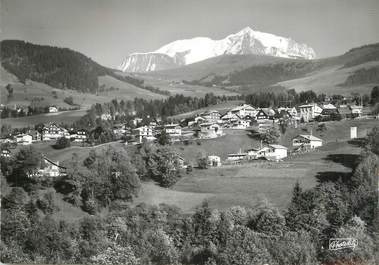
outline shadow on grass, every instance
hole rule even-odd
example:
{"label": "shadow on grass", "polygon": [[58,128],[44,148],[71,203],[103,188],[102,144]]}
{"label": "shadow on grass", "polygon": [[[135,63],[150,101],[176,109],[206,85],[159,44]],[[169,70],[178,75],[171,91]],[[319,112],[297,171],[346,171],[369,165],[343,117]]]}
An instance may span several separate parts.
{"label": "shadow on grass", "polygon": [[353,169],[356,167],[359,162],[359,158],[360,156],[356,154],[329,154],[324,160],[333,162],[338,163],[346,167]]}
{"label": "shadow on grass", "polygon": [[350,180],[352,173],[350,172],[342,172],[330,171],[326,171],[324,172],[318,172],[316,176],[317,179],[319,183],[328,182],[332,182],[343,181],[341,182],[346,183]]}
{"label": "shadow on grass", "polygon": [[367,145],[367,139],[365,138],[358,138],[354,139],[348,141],[349,144],[354,146],[363,148],[364,147]]}

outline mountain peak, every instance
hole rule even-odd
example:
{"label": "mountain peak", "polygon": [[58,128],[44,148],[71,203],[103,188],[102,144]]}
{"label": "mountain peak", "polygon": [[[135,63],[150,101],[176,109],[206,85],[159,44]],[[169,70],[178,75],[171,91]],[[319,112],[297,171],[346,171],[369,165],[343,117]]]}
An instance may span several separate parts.
{"label": "mountain peak", "polygon": [[237,35],[249,33],[255,32],[254,31],[251,27],[247,26],[248,27],[245,27],[242,29],[237,33],[235,34]]}
{"label": "mountain peak", "polygon": [[154,52],[146,53],[135,53],[128,56],[123,62],[119,68],[123,71],[132,72],[141,72],[163,70],[193,63],[225,54],[248,54],[267,55],[288,58],[296,58],[311,59],[315,58],[315,53],[313,49],[305,44],[298,43],[288,38],[278,36],[268,33],[258,31],[254,31],[251,27],[247,26],[238,32],[230,35],[223,39],[219,40],[215,40],[205,37],[196,37],[191,39],[177,40],[161,47]]}

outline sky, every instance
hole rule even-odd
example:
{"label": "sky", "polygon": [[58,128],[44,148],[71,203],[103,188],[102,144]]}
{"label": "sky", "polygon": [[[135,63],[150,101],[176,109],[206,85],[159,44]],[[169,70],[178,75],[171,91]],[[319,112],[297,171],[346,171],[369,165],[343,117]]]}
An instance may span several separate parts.
{"label": "sky", "polygon": [[101,64],[111,67],[117,67],[128,54],[135,52],[146,52],[153,51],[170,42],[176,40],[201,36],[216,39],[221,39],[248,26],[253,29],[285,37],[289,37],[300,43],[305,43],[315,49],[318,59],[341,54],[354,47],[379,42],[379,0],[0,0],[0,30],[1,39],[19,39],[35,43],[70,48],[85,54]]}

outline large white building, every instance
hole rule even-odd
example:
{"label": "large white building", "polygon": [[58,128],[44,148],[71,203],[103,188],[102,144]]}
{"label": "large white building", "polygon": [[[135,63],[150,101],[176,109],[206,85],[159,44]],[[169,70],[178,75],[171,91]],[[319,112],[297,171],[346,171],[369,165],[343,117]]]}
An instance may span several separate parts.
{"label": "large white building", "polygon": [[255,108],[247,104],[242,104],[244,105],[238,106],[230,110],[229,112],[233,114],[237,114],[238,116],[242,118],[247,116],[254,117],[256,115],[257,111]]}
{"label": "large white building", "polygon": [[200,116],[204,118],[206,122],[216,122],[220,120],[221,114],[216,110],[208,110],[206,111],[200,115]]}
{"label": "large white building", "polygon": [[287,157],[287,151],[288,151],[287,147],[281,145],[275,144],[271,144],[270,146],[269,144],[267,151],[265,151],[264,157],[268,160],[274,160],[276,161],[281,160]]}
{"label": "large white building", "polygon": [[166,124],[165,126],[164,124],[164,129],[167,134],[171,137],[178,137],[182,135],[182,127],[177,124]]}
{"label": "large white building", "polygon": [[17,144],[24,145],[28,145],[32,144],[33,138],[31,135],[27,134],[20,134],[16,135],[16,140]]}
{"label": "large white building", "polygon": [[153,135],[153,128],[150,126],[144,126],[133,129],[132,133],[134,136],[137,143],[142,143],[144,139],[145,140],[150,141],[155,139],[155,137]]}
{"label": "large white building", "polygon": [[217,167],[221,166],[221,158],[219,156],[213,155],[209,155],[207,158],[207,163],[209,167]]}
{"label": "large white building", "polygon": [[47,141],[56,140],[62,137],[65,137],[70,138],[70,135],[67,129],[59,127],[55,123],[51,123],[49,124],[43,128],[42,133],[42,139],[43,141]]}
{"label": "large white building", "polygon": [[316,104],[317,103],[311,103],[313,104],[308,104],[299,106],[299,116],[301,120],[301,117],[304,121],[305,122],[311,121],[321,114],[321,113],[323,109]]}

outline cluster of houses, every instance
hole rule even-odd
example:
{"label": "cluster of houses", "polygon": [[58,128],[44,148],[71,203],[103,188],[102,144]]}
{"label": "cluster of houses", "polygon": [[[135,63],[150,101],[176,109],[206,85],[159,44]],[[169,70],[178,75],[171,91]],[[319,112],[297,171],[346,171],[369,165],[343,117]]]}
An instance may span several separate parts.
{"label": "cluster of houses", "polygon": [[139,144],[145,141],[152,141],[156,140],[158,135],[165,131],[172,141],[177,141],[189,138],[207,139],[220,137],[225,134],[224,129],[235,129],[242,130],[250,128],[255,129],[259,132],[264,131],[283,121],[287,121],[287,124],[297,126],[298,123],[312,121],[319,117],[326,118],[336,115],[340,115],[344,117],[354,117],[362,115],[362,106],[353,105],[349,106],[342,105],[337,107],[330,103],[322,104],[311,103],[294,107],[268,108],[255,108],[247,104],[243,104],[229,110],[222,114],[216,110],[208,110],[193,117],[181,120],[180,123],[171,123],[163,125],[158,125],[157,122],[151,122],[150,124],[138,127],[143,120],[139,118],[132,119],[132,122],[135,129],[130,129],[126,126],[113,128],[115,133],[122,133],[131,139],[129,143]]}
{"label": "cluster of houses", "polygon": [[55,141],[61,137],[65,137],[72,140],[70,141],[81,143],[87,141],[87,132],[84,130],[68,130],[65,128],[61,127],[54,123],[49,123],[44,126],[41,132],[37,130],[33,129],[26,132],[8,136],[0,139],[0,144],[4,144],[8,143],[10,144],[25,145],[29,145],[36,142],[45,141]]}
{"label": "cluster of houses", "polygon": [[[243,151],[241,150],[237,153],[228,154],[227,158],[225,162],[229,164],[238,164],[243,161],[258,160],[262,159],[272,161],[280,161],[284,159],[288,156],[288,148],[282,145],[276,144],[269,144],[271,145],[262,146],[258,148],[253,148],[247,149]],[[294,153],[309,151],[322,146],[323,142],[321,139],[312,135],[304,135],[300,134],[293,138],[292,143]],[[214,155],[209,155],[207,158],[207,163],[209,167],[217,167],[222,165],[220,156]]]}

